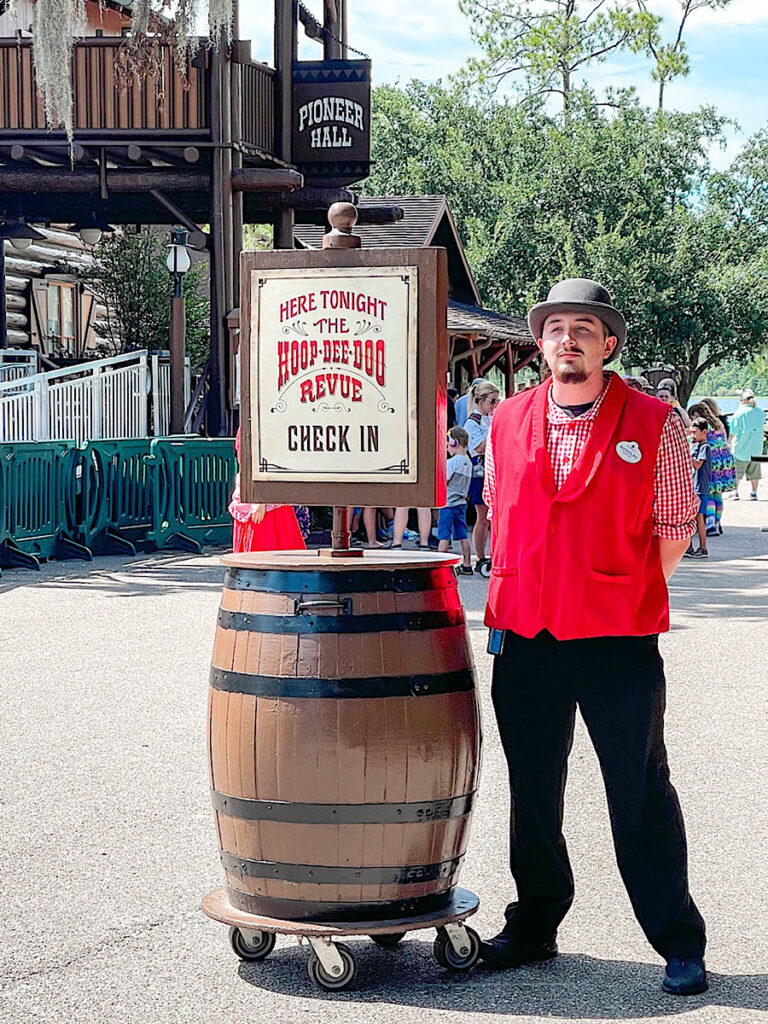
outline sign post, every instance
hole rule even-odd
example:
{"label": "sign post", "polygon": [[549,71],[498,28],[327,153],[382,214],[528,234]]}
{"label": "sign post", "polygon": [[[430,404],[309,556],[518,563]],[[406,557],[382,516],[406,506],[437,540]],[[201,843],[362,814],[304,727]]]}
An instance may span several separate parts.
{"label": "sign post", "polygon": [[[372,250],[357,248],[350,230],[356,214],[350,204],[336,204],[328,215],[332,225],[322,251],[277,251],[242,254],[242,447],[241,492],[245,501],[319,505],[436,507],[445,504],[445,468],[447,333],[447,271],[445,250],[435,248]],[[342,513],[334,519],[334,547],[348,549],[348,523]]]}

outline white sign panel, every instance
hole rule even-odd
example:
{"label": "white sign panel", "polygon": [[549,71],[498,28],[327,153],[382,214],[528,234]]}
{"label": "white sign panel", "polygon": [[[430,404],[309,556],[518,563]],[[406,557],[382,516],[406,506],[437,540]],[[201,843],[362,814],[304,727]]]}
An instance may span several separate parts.
{"label": "white sign panel", "polygon": [[417,330],[418,272],[415,266],[358,268],[255,270],[251,278],[251,412],[255,441],[252,452],[252,476],[254,480],[358,482],[417,482]]}

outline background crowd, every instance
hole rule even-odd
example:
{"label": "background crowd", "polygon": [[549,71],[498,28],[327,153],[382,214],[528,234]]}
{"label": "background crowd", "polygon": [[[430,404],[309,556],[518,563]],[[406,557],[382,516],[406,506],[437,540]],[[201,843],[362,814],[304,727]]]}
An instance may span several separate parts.
{"label": "background crowd", "polygon": [[[484,455],[492,418],[502,396],[496,384],[484,378],[475,378],[464,395],[448,389],[448,434],[446,439],[447,483],[446,506],[442,509],[394,507],[351,509],[352,543],[374,548],[402,548],[405,542],[415,542],[419,549],[449,551],[456,540],[462,553],[461,574],[490,576],[489,524],[483,499]],[[738,485],[747,478],[749,500],[757,500],[762,464],[753,457],[763,451],[766,413],[758,407],[752,390],[742,391],[738,410],[730,416],[723,414],[714,398],[704,398],[684,409],[678,400],[675,380],[664,377],[654,388],[643,376],[624,376],[625,383],[668,404],[681,419],[690,437],[692,481],[700,503],[695,537],[685,555],[700,559],[708,557],[707,539],[723,535],[723,496],[729,493],[739,501]],[[311,532],[311,519],[305,506],[247,504],[240,501],[238,479],[229,509],[234,521],[234,551],[293,549],[304,547]],[[236,444],[239,459],[239,431]]]}

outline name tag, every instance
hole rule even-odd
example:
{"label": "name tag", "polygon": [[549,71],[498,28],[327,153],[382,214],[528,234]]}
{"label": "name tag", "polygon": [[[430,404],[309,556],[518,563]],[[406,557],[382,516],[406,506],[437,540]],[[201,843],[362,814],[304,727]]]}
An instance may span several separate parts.
{"label": "name tag", "polygon": [[619,457],[624,461],[630,464],[635,464],[641,461],[642,457],[642,452],[637,442],[633,441],[619,441],[616,446],[616,451]]}

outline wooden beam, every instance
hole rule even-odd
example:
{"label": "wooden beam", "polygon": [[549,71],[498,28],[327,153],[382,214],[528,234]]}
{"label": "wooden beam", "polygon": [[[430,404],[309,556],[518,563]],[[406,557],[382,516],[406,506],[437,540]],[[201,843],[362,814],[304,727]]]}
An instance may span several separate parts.
{"label": "wooden beam", "polygon": [[241,192],[282,191],[291,192],[302,188],[304,181],[303,176],[297,171],[286,168],[275,169],[243,167],[232,169],[232,190]]}
{"label": "wooden beam", "polygon": [[515,374],[528,365],[540,356],[539,348],[537,348],[527,353],[523,358],[513,363],[513,374]]}
{"label": "wooden beam", "polygon": [[[57,168],[20,170],[0,168],[0,191],[19,193],[62,192],[77,193],[100,192],[101,179],[98,171]],[[154,189],[165,191],[204,191],[211,186],[208,174],[175,169],[129,170],[107,170],[105,175],[107,188],[112,192],[150,192]],[[232,186],[235,191],[248,192],[290,192],[302,187],[303,177],[297,171],[290,169],[243,168],[233,171]]]}

